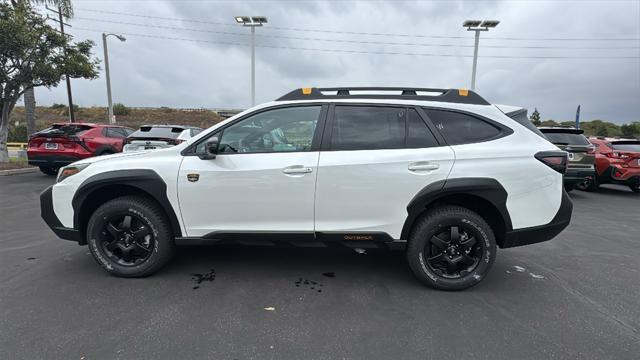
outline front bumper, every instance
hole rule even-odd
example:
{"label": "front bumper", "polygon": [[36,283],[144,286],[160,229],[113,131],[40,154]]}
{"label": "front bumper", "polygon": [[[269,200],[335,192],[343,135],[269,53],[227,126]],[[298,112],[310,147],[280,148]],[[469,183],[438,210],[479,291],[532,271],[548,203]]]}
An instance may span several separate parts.
{"label": "front bumper", "polygon": [[572,202],[567,192],[563,190],[561,205],[558,211],[552,220],[548,224],[526,228],[514,230],[506,233],[502,248],[515,247],[542,242],[550,240],[556,236],[569,225],[571,218],[573,206]]}
{"label": "front bumper", "polygon": [[52,192],[53,184],[43,191],[40,196],[41,210],[41,216],[45,222],[59,238],[78,242],[79,244],[83,244],[83,238],[78,230],[64,227],[54,212],[52,198]]}

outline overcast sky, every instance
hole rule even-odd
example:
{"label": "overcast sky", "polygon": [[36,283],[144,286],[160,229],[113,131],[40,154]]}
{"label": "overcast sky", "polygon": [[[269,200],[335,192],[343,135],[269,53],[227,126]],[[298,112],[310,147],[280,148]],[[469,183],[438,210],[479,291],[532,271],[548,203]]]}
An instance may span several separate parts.
{"label": "overcast sky", "polygon": [[[123,43],[112,37],[108,38],[113,100],[131,106],[205,107],[242,108],[250,107],[250,30],[234,23],[234,15],[264,15],[270,23],[256,30],[257,103],[273,100],[294,88],[310,86],[400,86],[457,88],[470,86],[474,35],[460,26],[465,19],[496,19],[502,21],[497,28],[481,34],[477,81],[477,91],[490,102],[539,108],[543,119],[573,120],[578,103],[582,105],[583,120],[600,118],[620,123],[640,120],[640,1],[245,1],[74,1],[75,18],[70,21],[75,39],[92,39],[96,42],[95,55],[103,60],[101,31],[124,33],[128,40]],[[106,87],[103,71],[95,81],[72,80],[74,102],[83,106],[106,106]],[[37,89],[37,104],[66,103],[66,91],[63,81],[57,89]],[[128,16],[104,11],[144,16]]]}

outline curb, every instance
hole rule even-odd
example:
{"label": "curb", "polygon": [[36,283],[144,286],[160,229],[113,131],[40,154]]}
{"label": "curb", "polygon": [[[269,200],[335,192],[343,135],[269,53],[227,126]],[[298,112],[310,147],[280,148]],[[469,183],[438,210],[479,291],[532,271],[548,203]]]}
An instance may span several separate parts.
{"label": "curb", "polygon": [[0,176],[6,176],[23,174],[36,172],[39,168],[33,167],[29,168],[14,169],[8,170],[0,170]]}

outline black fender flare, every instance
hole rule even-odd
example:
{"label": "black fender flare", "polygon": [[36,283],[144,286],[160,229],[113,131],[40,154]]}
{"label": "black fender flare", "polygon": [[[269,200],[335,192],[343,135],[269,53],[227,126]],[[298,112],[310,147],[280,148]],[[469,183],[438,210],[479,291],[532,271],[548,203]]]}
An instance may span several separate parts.
{"label": "black fender flare", "polygon": [[410,202],[407,207],[408,216],[403,226],[401,234],[401,239],[408,239],[413,224],[418,217],[432,204],[438,200],[447,196],[460,194],[461,195],[473,195],[489,202],[495,207],[502,218],[505,228],[507,232],[512,230],[512,224],[506,204],[508,194],[504,188],[497,180],[489,178],[452,178],[454,179],[441,180],[430,184],[419,191]]}
{"label": "black fender flare", "polygon": [[164,209],[176,237],[182,236],[181,228],[176,213],[167,196],[167,187],[165,182],[155,171],[146,169],[133,169],[129,170],[118,170],[105,172],[94,175],[86,179],[77,189],[72,200],[72,206],[74,210],[74,229],[79,230],[81,226],[80,221],[81,210],[92,194],[105,187],[115,185],[123,185],[132,188],[138,189],[146,195],[150,196]]}

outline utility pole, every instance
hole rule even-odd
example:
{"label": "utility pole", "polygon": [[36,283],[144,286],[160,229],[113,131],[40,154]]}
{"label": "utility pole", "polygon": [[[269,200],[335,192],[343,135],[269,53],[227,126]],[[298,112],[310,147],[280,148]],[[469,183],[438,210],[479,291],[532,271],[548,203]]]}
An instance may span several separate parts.
{"label": "utility pole", "polygon": [[[75,123],[75,118],[72,95],[71,84],[69,76],[65,74],[69,107],[69,120],[71,123]],[[60,32],[62,35],[66,35],[64,31],[64,25],[71,26],[71,25],[64,23],[63,18],[63,14],[60,5],[57,10],[57,11],[48,7],[46,9],[58,15],[58,20],[52,18],[48,18],[56,22],[59,22],[60,26]],[[66,47],[63,51],[64,56],[66,57]]]}
{"label": "utility pole", "polygon": [[463,27],[467,27],[467,31],[475,31],[475,41],[473,62],[472,71],[471,86],[471,90],[475,90],[476,80],[477,62],[479,46],[480,31],[487,31],[491,28],[495,28],[500,22],[496,20],[467,20],[463,23]]}
{"label": "utility pole", "polygon": [[237,23],[241,24],[246,27],[251,27],[251,107],[255,106],[255,28],[259,26],[263,26],[267,22],[267,18],[263,16],[236,16],[235,19]]}
{"label": "utility pole", "polygon": [[114,36],[123,42],[127,39],[121,35],[110,33],[108,34],[102,33],[103,46],[104,54],[105,67],[106,79],[107,90],[108,104],[108,123],[113,124],[117,123],[116,122],[113,112],[112,96],[111,89],[110,74],[108,54],[107,37],[110,36]]}

